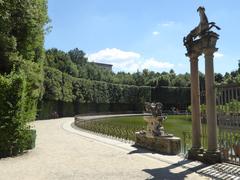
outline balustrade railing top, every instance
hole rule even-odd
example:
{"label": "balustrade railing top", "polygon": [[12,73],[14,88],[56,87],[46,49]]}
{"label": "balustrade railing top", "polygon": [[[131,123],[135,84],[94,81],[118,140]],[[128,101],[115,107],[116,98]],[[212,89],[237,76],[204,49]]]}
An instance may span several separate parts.
{"label": "balustrade railing top", "polygon": [[217,104],[219,105],[223,105],[227,103],[231,102],[235,100],[235,101],[239,101],[240,99],[240,85],[236,84],[232,84],[230,85],[226,85],[216,86],[217,92]]}

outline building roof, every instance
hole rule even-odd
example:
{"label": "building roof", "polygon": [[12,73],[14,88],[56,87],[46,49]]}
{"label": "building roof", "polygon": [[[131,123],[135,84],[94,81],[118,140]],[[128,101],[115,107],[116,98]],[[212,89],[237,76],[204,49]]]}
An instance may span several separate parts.
{"label": "building roof", "polygon": [[108,64],[96,62],[92,62],[95,64],[99,65],[112,67],[113,65],[112,64]]}

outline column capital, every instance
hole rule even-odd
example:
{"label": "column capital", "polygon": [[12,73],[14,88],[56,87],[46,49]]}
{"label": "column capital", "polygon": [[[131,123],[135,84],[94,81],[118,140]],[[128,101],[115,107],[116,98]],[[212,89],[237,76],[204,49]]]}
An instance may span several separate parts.
{"label": "column capital", "polygon": [[212,48],[208,47],[210,48],[204,48],[203,51],[204,55],[207,56],[214,56],[214,53],[218,51],[218,48],[214,48],[216,47]]}
{"label": "column capital", "polygon": [[194,61],[197,62],[198,62],[198,58],[201,54],[201,53],[196,51],[192,51],[190,52],[189,52],[185,55],[188,56],[190,58],[190,62]]}

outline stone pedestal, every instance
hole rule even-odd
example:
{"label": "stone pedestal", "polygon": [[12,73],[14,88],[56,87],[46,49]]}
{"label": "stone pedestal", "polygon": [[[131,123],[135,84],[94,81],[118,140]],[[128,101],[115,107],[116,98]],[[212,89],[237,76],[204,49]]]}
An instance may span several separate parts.
{"label": "stone pedestal", "polygon": [[137,132],[135,133],[136,137],[136,142],[134,143],[138,146],[151,150],[152,150],[159,153],[173,155],[179,154],[181,150],[181,143],[180,138],[171,136],[147,136],[146,133],[142,132]]}
{"label": "stone pedestal", "polygon": [[204,162],[203,153],[204,153],[204,149],[202,148],[190,148],[192,149],[188,150],[188,159],[192,160],[196,160],[199,161]]}
{"label": "stone pedestal", "polygon": [[203,158],[205,163],[209,164],[213,164],[220,163],[221,161],[221,155],[220,151],[206,151],[205,153],[204,151]]}

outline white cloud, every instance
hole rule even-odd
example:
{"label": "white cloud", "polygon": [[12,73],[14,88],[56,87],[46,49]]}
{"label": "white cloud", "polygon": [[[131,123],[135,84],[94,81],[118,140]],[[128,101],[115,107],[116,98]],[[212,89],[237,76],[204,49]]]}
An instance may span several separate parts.
{"label": "white cloud", "polygon": [[160,34],[159,33],[158,31],[154,31],[153,33],[152,31],[152,35],[156,36]]}
{"label": "white cloud", "polygon": [[166,22],[165,22],[161,24],[160,25],[164,27],[167,27],[172,26],[176,23],[173,21],[168,21]]}
{"label": "white cloud", "polygon": [[143,70],[144,68],[149,69],[162,69],[164,68],[169,69],[174,67],[174,65],[168,62],[161,62],[157,60],[154,58],[149,58],[151,59],[147,59],[141,66]]}
{"label": "white cloud", "polygon": [[101,50],[95,53],[88,55],[89,62],[90,61],[94,61],[98,62],[99,60],[110,61],[122,60],[123,61],[127,60],[132,59],[140,58],[140,54],[134,52],[128,51],[123,51],[119,49],[113,48],[107,48],[102,50]]}
{"label": "white cloud", "polygon": [[224,55],[222,53],[216,52],[214,53],[214,57],[218,58],[222,58]]}
{"label": "white cloud", "polygon": [[184,67],[184,64],[180,63],[178,63],[179,68],[180,67]]}
{"label": "white cloud", "polygon": [[169,69],[174,67],[174,65],[170,63],[157,60],[154,58],[144,59],[139,53],[128,51],[124,51],[119,49],[113,48],[107,48],[92,54],[89,54],[88,57],[89,61],[104,63],[108,63],[113,65],[113,69],[116,71],[135,72],[138,70],[148,69],[157,71],[161,71],[163,69]]}

